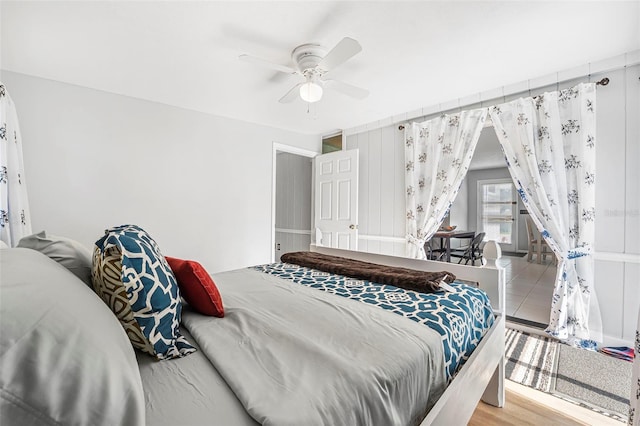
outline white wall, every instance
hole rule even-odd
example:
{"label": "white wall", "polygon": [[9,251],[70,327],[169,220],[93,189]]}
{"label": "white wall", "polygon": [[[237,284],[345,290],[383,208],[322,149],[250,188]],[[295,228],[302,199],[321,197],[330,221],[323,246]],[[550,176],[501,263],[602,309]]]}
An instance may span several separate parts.
{"label": "white wall", "polygon": [[[468,218],[468,211],[471,207],[469,204],[469,197],[471,193],[475,193],[475,186],[469,185],[465,178],[462,183],[455,200],[451,207],[448,219],[448,225],[455,225],[458,230],[466,230],[475,229],[470,224]],[[455,241],[451,241],[452,248],[454,245]]]}
{"label": "white wall", "polygon": [[[164,255],[196,259],[212,272],[269,262],[272,254],[272,144],[276,142],[319,152],[322,138],[267,127],[11,72],[2,71],[1,77],[16,105],[24,142],[24,158],[34,232],[44,229],[53,234],[71,237],[91,247],[107,227],[127,223],[137,224],[147,230],[158,243]],[[179,90],[179,87],[158,87],[158,90]]]}
{"label": "white wall", "polygon": [[611,83],[597,92],[596,201],[595,258],[596,289],[602,311],[604,331],[607,336],[621,339],[620,343],[630,346],[635,334],[638,308],[640,304],[640,125],[640,65],[608,73]]}
{"label": "white wall", "polygon": [[[466,109],[488,106],[531,94],[570,87],[582,81],[597,81],[603,77],[610,78],[609,86],[599,86],[597,90],[597,138],[595,268],[595,284],[603,319],[605,343],[631,345],[634,337],[638,309],[640,305],[640,210],[640,104],[640,66],[637,59],[638,52],[627,56],[618,57],[559,73],[552,78],[572,77],[557,85],[549,76],[505,88],[508,95],[494,100],[483,94],[468,99],[488,99],[478,103],[460,104]],[[360,148],[360,230],[368,239],[359,241],[359,250],[398,255],[403,243],[405,214],[404,203],[404,153],[403,132],[398,130],[398,123],[390,119],[346,131],[347,148]],[[446,104],[447,110],[439,111],[437,106],[423,109],[429,111],[429,115],[421,116],[415,112],[407,113],[404,117],[415,117],[412,121],[423,121],[444,112],[458,111],[463,107]],[[386,176],[393,176],[393,185],[381,186],[379,176],[383,169]],[[475,202],[475,187],[468,185],[467,209]],[[391,243],[383,244],[389,234],[395,238]],[[469,217],[467,225],[472,228],[476,219]],[[589,69],[599,69],[598,73],[587,74]],[[520,91],[509,91],[514,87],[520,87]],[[387,224],[383,230],[379,223]]]}

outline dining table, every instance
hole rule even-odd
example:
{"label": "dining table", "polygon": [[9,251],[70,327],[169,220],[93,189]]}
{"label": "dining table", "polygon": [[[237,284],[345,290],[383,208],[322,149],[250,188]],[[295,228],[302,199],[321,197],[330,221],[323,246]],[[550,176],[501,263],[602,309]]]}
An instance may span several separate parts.
{"label": "dining table", "polygon": [[440,238],[440,250],[443,251],[446,262],[451,262],[451,238],[466,239],[472,239],[476,236],[475,231],[457,230],[445,231],[447,230],[439,230],[432,237],[431,241],[436,238]]}

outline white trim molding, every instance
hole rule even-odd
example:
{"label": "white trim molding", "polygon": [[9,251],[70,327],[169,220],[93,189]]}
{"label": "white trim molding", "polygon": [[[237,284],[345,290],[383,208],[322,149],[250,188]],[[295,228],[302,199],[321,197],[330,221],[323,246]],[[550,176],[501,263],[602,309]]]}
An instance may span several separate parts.
{"label": "white trim molding", "polygon": [[406,242],[405,238],[399,237],[383,236],[371,235],[359,234],[357,238],[370,241],[372,241],[393,242],[402,243]]}
{"label": "white trim molding", "polygon": [[294,146],[282,144],[283,143],[273,142],[273,149],[272,149],[274,153],[277,151],[289,153],[311,158],[315,157],[321,153]]}
{"label": "white trim molding", "polygon": [[628,263],[640,263],[640,254],[615,253],[613,252],[594,252],[593,256],[595,260],[608,261]]}
{"label": "white trim molding", "polygon": [[279,228],[275,228],[275,232],[278,233],[300,234],[303,235],[311,235],[311,230],[301,230],[293,229]]}

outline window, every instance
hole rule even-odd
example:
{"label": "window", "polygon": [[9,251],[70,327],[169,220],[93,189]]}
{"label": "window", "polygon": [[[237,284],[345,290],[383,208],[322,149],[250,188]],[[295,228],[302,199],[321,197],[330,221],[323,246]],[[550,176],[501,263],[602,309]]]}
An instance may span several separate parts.
{"label": "window", "polygon": [[336,151],[342,150],[342,133],[336,135],[328,137],[324,137],[322,141],[322,154],[324,154]]}

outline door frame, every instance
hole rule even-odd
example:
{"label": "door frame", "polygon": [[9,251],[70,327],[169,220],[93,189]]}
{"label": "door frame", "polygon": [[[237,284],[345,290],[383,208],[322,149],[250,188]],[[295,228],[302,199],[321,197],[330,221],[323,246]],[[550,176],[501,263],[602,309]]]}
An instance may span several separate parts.
{"label": "door frame", "polygon": [[[270,255],[270,261],[272,264],[275,260],[275,245],[276,211],[276,171],[277,163],[276,161],[278,152],[283,152],[311,158],[321,154],[322,153],[276,142],[272,142],[272,173],[271,206],[271,232]],[[312,180],[311,189],[311,199],[314,200],[314,185]],[[311,210],[311,222],[313,225],[314,221],[313,215],[314,213],[313,207]]]}
{"label": "door frame", "polygon": [[515,203],[512,207],[513,211],[512,242],[510,245],[513,249],[506,248],[502,250],[517,252],[518,246],[519,213],[518,204],[518,195],[515,186],[511,177],[500,178],[479,179],[476,184],[477,197],[476,218],[476,227],[479,232],[484,232],[479,229],[482,223],[481,217],[482,209],[482,201],[481,188],[483,184],[508,183],[512,185],[514,192]]}

